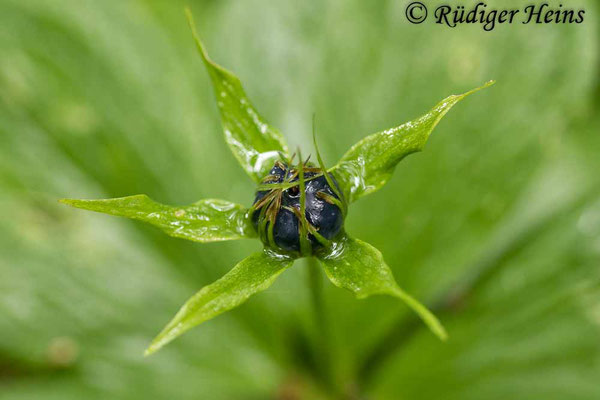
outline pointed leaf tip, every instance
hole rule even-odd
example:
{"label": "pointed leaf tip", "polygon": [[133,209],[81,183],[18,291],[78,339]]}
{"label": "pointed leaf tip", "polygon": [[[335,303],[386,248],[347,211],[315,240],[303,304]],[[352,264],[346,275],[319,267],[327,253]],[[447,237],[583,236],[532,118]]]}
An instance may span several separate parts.
{"label": "pointed leaf tip", "polygon": [[238,77],[234,74],[211,60],[197,32],[191,11],[187,7],[185,12],[198,50],[211,79],[222,123],[226,143],[246,173],[257,183],[265,176],[279,157],[279,152],[288,155],[287,145],[281,133],[265,121],[251,103],[246,94]]}
{"label": "pointed leaf tip", "polygon": [[447,341],[448,335],[446,330],[436,316],[420,302],[398,287],[398,288],[394,295],[404,301],[426,324],[435,335],[442,341]]}
{"label": "pointed leaf tip", "polygon": [[337,164],[329,170],[335,175],[349,202],[353,202],[363,196],[374,192],[383,187],[391,177],[396,166],[403,158],[412,153],[422,151],[430,135],[441,119],[457,102],[478,91],[494,84],[495,80],[490,80],[481,86],[459,95],[451,95],[442,100],[427,113],[420,117],[397,127],[373,134],[363,139],[350,148]]}
{"label": "pointed leaf tip", "polygon": [[91,200],[61,199],[60,202],[73,207],[137,220],[152,224],[171,236],[202,243],[255,237],[256,234],[251,224],[248,210],[242,206],[225,200],[205,199],[186,206],[170,206],[157,203],[144,194],[126,197],[109,199]]}
{"label": "pointed leaf tip", "polygon": [[252,295],[268,288],[283,271],[292,265],[293,259],[286,257],[274,255],[264,250],[248,257],[237,264],[234,268],[221,278],[213,283],[203,288],[189,299],[145,351],[145,355],[150,355],[190,329],[200,324],[242,304]]}
{"label": "pointed leaf tip", "polygon": [[394,280],[391,270],[384,261],[382,255],[377,249],[365,242],[346,236],[333,244],[329,253],[321,255],[319,258],[324,267],[327,276],[336,286],[350,290],[360,299],[377,294],[387,294],[398,298],[406,304],[416,313],[435,335],[443,341],[447,340],[448,336],[445,329],[435,315],[416,299],[401,289]]}
{"label": "pointed leaf tip", "polygon": [[185,12],[188,24],[192,33],[198,51],[201,56],[205,62],[211,63],[214,67],[219,68],[224,70],[225,69],[216,64],[210,59],[202,42],[197,32],[196,26],[193,15],[189,7],[185,7]]}

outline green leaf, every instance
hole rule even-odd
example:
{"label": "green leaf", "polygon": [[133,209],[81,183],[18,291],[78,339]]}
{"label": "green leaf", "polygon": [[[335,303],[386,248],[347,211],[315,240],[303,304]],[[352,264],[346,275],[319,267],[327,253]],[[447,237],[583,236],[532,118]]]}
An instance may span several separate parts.
{"label": "green leaf", "polygon": [[247,97],[240,81],[233,73],[213,62],[209,57],[196,31],[192,15],[189,9],[185,10],[199,52],[211,78],[221,117],[226,142],[241,165],[254,181],[258,182],[267,175],[275,160],[280,158],[279,152],[289,157],[287,146],[281,132],[267,124],[252,105]]}
{"label": "green leaf", "polygon": [[191,205],[179,207],[165,205],[155,202],[144,194],[120,198],[93,200],[62,199],[60,202],[77,208],[130,218],[146,222],[158,227],[171,236],[185,239],[202,243],[255,237],[256,235],[250,221],[248,210],[242,206],[228,201],[212,199],[201,200]]}
{"label": "green leaf", "polygon": [[385,262],[381,253],[375,248],[369,244],[356,239],[346,236],[340,240],[334,242],[329,253],[319,257],[324,267],[327,276],[336,286],[350,290],[360,299],[377,294],[387,294],[403,300],[427,325],[441,340],[447,340],[447,333],[439,321],[425,306],[401,289],[394,280],[391,270]]}
{"label": "green leaf", "polygon": [[406,156],[423,149],[432,131],[444,115],[458,102],[467,96],[477,91],[490,86],[496,82],[490,81],[482,86],[460,95],[452,95],[439,102],[431,111],[415,120],[406,123],[400,126],[367,136],[350,148],[337,164],[329,170],[335,175],[347,196],[349,203],[354,201],[381,188],[390,178],[396,165]]}
{"label": "green leaf", "polygon": [[146,356],[153,353],[180,335],[192,328],[222,313],[238,306],[244,302],[252,295],[268,288],[283,271],[292,265],[293,259],[285,256],[277,255],[267,250],[263,250],[248,257],[240,262],[224,276],[212,284],[206,286],[188,300],[163,330],[153,341],[146,351]]}

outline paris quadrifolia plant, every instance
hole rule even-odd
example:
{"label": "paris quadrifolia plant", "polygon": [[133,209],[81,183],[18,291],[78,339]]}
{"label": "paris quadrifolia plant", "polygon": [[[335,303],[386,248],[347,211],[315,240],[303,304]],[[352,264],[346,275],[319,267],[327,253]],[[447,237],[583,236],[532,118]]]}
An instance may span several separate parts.
{"label": "paris quadrifolia plant", "polygon": [[191,328],[243,303],[252,295],[268,288],[282,272],[291,267],[295,259],[315,256],[320,262],[326,275],[334,285],[350,290],[360,299],[377,294],[391,295],[405,302],[441,340],[448,337],[441,323],[427,308],[400,288],[379,251],[369,244],[351,236],[344,230],[344,221],[351,203],[381,188],[391,177],[397,164],[407,155],[422,150],[432,131],[444,115],[458,102],[474,92],[491,85],[492,81],[466,93],[445,98],[424,115],[410,122],[366,137],[351,147],[333,167],[327,169],[319,152],[313,130],[316,163],[304,158],[299,150],[291,154],[280,132],[265,122],[247,98],[240,81],[234,74],[213,62],[209,57],[196,32],[191,13],[186,10],[197,48],[213,84],[226,142],[244,170],[257,185],[253,204],[248,208],[225,200],[205,199],[187,206],[169,206],[157,203],[144,194],[114,199],[86,200],[62,199],[63,203],[83,209],[140,220],[156,226],[172,236],[202,243],[247,238],[259,238],[264,246],[262,251],[249,255],[219,280],[203,288],[189,299],[149,346],[145,354],[151,354]]}

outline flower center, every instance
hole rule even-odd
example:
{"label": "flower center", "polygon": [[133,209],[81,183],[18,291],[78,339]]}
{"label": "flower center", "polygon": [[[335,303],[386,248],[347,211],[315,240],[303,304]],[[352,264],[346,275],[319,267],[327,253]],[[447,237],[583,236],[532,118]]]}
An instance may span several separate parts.
{"label": "flower center", "polygon": [[329,244],[343,229],[346,205],[338,185],[331,173],[326,176],[324,171],[309,164],[291,166],[278,160],[258,187],[252,209],[252,221],[263,243],[271,248],[288,252],[299,252],[303,255],[310,255],[316,250]]}

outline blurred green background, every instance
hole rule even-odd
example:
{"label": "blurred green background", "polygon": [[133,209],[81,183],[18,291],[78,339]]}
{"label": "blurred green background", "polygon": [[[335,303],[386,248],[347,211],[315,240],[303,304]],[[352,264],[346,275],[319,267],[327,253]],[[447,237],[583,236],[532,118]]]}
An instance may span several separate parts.
{"label": "blurred green background", "polygon": [[[150,358],[142,357],[143,349],[191,294],[219,277],[260,244],[250,241],[201,245],[172,238],[142,224],[64,207],[55,201],[60,197],[103,198],[145,193],[166,204],[186,204],[210,196],[250,205],[254,188],[224,143],[210,83],[195,49],[183,13],[184,1],[148,0],[0,0],[0,399],[333,399],[329,386],[346,399],[600,399],[600,31],[596,1],[564,1],[566,6],[587,10],[581,25],[509,25],[485,33],[479,25],[450,28],[433,24],[410,25],[404,17],[405,0],[265,1],[190,1],[200,33],[213,59],[237,73],[259,111],[285,134],[290,144],[311,152],[311,114],[316,112],[321,152],[330,166],[359,138],[419,116],[445,96],[465,91],[494,78],[498,84],[459,103],[438,126],[424,152],[402,161],[388,186],[351,207],[346,230],[380,248],[401,286],[436,308],[451,337],[448,343],[440,343],[397,301],[382,296],[360,301],[322,279],[331,338],[328,354],[334,373],[328,385],[322,372],[323,349],[313,321],[304,262],[299,262],[269,289],[239,308],[193,330]],[[520,1],[488,1],[489,6],[524,6]]]}

